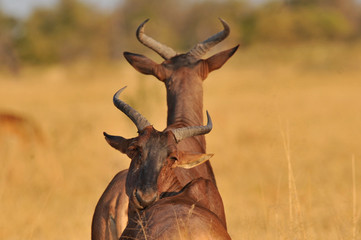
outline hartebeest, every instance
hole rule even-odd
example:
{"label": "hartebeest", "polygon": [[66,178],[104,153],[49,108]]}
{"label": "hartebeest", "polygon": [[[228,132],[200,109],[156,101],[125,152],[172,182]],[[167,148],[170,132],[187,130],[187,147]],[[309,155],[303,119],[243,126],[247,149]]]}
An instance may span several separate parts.
{"label": "hartebeest", "polygon": [[33,120],[21,115],[7,112],[0,112],[0,140],[5,140],[9,138],[15,138],[20,144],[22,148],[32,142],[36,143],[40,145],[45,145],[45,138],[43,133],[40,128]]}
{"label": "hartebeest", "polygon": [[[156,41],[145,34],[144,29],[145,24],[148,20],[144,21],[138,28],[136,34],[139,41],[146,46],[152,49],[165,59],[164,63],[158,64],[144,56],[127,52],[123,53],[125,57],[132,66],[142,73],[155,75],[159,80],[165,83],[167,94],[168,115],[167,120],[167,125],[172,128],[202,125],[203,113],[203,81],[210,72],[219,68],[234,54],[238,46],[233,48],[219,53],[204,60],[200,58],[214,46],[225,39],[229,35],[230,29],[226,22],[220,19],[224,29],[206,40],[198,44],[188,52],[184,54],[178,54],[172,49]],[[125,177],[128,170],[123,170],[116,175],[105,190],[97,205],[93,218],[92,229],[92,240],[109,239],[117,239],[124,228],[127,221],[127,206],[128,200],[125,194]],[[212,168],[209,162],[190,169],[184,169],[178,168],[174,170],[181,185],[184,186],[193,180],[202,177],[211,181],[215,184],[215,179]],[[205,153],[206,149],[205,139],[203,135],[188,138],[178,144],[179,150]],[[225,225],[225,218],[220,219]]]}
{"label": "hartebeest", "polygon": [[[148,20],[144,21],[137,29],[137,38],[141,43],[157,52],[165,61],[159,64],[142,55],[125,52],[124,56],[135,69],[144,74],[149,74],[153,75],[161,81],[165,83],[167,94],[168,115],[167,120],[167,125],[177,127],[196,126],[202,124],[203,114],[203,90],[202,83],[210,72],[219,68],[234,54],[238,46],[219,53],[205,60],[200,58],[214,46],[223,40],[229,35],[230,29],[226,22],[220,19],[224,29],[196,46],[188,52],[184,54],[178,54],[172,49],[156,41],[145,34],[144,29],[145,24]],[[178,170],[177,174],[183,186],[198,177],[203,177],[211,180],[215,183],[213,171],[209,162],[191,171]],[[189,151],[206,152],[206,146],[204,136],[199,136],[180,143],[180,148]]]}
{"label": "hartebeest", "polygon": [[138,128],[138,136],[130,139],[104,134],[107,141],[110,145],[131,158],[131,162],[126,179],[126,192],[129,198],[128,224],[120,239],[181,239],[185,237],[192,239],[229,239],[225,224],[222,220],[224,217],[222,201],[218,191],[212,181],[202,178],[195,179],[183,187],[175,173],[176,169],[181,168],[192,169],[208,160],[212,155],[206,153],[183,151],[178,148],[180,142],[191,137],[207,134],[213,129],[211,119],[207,112],[208,122],[206,126],[174,127],[168,127],[162,132],[155,130],[145,118],[127,104],[119,99],[119,95],[124,88],[115,94],[113,99],[115,106],[129,117]]}

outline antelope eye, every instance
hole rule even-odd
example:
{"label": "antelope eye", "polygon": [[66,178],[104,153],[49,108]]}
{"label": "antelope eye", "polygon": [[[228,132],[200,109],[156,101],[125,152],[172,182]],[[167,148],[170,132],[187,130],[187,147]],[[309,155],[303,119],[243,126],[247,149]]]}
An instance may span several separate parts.
{"label": "antelope eye", "polygon": [[175,156],[170,156],[169,159],[173,161],[177,161],[179,159]]}

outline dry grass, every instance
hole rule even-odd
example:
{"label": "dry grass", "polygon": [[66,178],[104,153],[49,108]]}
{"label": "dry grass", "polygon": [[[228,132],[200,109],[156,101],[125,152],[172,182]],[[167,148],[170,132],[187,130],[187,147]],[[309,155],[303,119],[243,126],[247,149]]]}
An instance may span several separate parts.
{"label": "dry grass", "polygon": [[[207,137],[209,153],[216,153],[212,161],[220,190],[225,204],[229,231],[233,239],[360,239],[360,190],[361,174],[359,170],[361,155],[361,74],[359,46],[309,46],[286,50],[256,47],[247,51],[243,50],[220,70],[211,74],[205,83],[205,109],[209,110],[214,123],[214,129]],[[14,142],[11,155],[0,152],[0,194],[0,239],[89,239],[91,220],[95,205],[104,189],[116,172],[127,167],[129,159],[107,146],[102,136],[103,131],[130,137],[136,135],[136,128],[112,104],[112,94],[124,85],[129,85],[123,96],[125,100],[142,112],[158,129],[163,129],[166,121],[165,91],[163,85],[152,77],[140,75],[128,65],[96,66],[90,69],[80,64],[66,69],[57,66],[45,69],[26,69],[17,79],[2,73],[0,84],[0,109],[15,112],[28,117],[37,123],[45,134],[47,144],[46,149],[34,146],[30,148]]]}

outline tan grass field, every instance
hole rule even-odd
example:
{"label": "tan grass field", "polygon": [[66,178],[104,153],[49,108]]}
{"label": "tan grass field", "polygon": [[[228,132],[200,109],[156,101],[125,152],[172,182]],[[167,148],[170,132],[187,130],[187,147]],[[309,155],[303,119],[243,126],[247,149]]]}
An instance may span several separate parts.
{"label": "tan grass field", "polygon": [[[220,70],[211,74],[204,84],[204,108],[210,112],[214,125],[212,132],[207,136],[208,152],[216,154],[211,160],[215,171],[217,182],[225,204],[229,232],[233,239],[330,239],[352,240],[361,239],[361,55],[361,45],[350,46],[340,45],[323,46],[311,45],[293,48],[254,47],[247,50],[242,49]],[[128,159],[108,146],[101,135],[103,131],[128,137],[135,136],[136,130],[132,123],[112,105],[112,96],[120,87],[129,86],[123,95],[124,99],[147,117],[159,129],[164,129],[166,121],[165,87],[153,77],[140,75],[129,65],[122,62],[113,65],[95,64],[90,68],[81,64],[69,67],[27,68],[16,78],[5,73],[0,75],[0,111],[12,112],[30,119],[40,130],[45,140],[42,144],[29,133],[27,137],[13,136],[0,128],[0,239],[8,240],[67,239],[90,239],[91,218],[98,199],[113,176],[130,164]]]}

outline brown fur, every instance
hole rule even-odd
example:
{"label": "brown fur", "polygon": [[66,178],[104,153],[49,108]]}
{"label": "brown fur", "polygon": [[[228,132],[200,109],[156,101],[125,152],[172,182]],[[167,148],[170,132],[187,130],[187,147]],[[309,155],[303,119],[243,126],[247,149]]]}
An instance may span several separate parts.
{"label": "brown fur", "polygon": [[[129,53],[123,53],[128,61],[135,69],[144,74],[152,74],[160,80],[165,83],[167,95],[168,115],[167,121],[168,129],[191,126],[203,125],[203,82],[210,72],[219,68],[234,54],[238,47],[236,47],[219,53],[205,60],[195,60],[184,54],[178,55],[160,64],[154,62],[145,56]],[[192,180],[201,177],[212,180],[216,184],[214,174],[210,163],[208,162],[198,167],[188,170],[180,169],[176,171],[176,175],[183,186]],[[179,146],[180,150],[206,153],[206,144],[204,136],[197,136],[181,142]]]}
{"label": "brown fur", "polygon": [[127,226],[128,205],[129,201],[126,195],[125,190],[125,180],[129,170],[123,170],[116,175],[109,184],[105,190],[98,203],[95,210],[92,223],[92,230],[91,234],[93,239],[107,239],[118,240],[123,230]]}
{"label": "brown fur", "polygon": [[[157,222],[158,217],[152,220],[152,216],[156,215],[160,218],[165,217],[174,223],[180,221],[185,221],[184,217],[188,216],[190,223],[180,227],[180,234],[187,234],[192,238],[198,237],[197,231],[204,237],[200,239],[212,239],[213,235],[203,236],[202,231],[208,232],[212,229],[215,235],[222,239],[229,239],[226,229],[225,219],[222,200],[215,185],[211,180],[202,178],[184,186],[179,181],[175,171],[179,166],[195,166],[192,162],[199,163],[199,159],[206,161],[212,155],[199,153],[190,153],[178,150],[178,141],[173,131],[167,129],[161,132],[159,132],[150,125],[139,131],[137,137],[129,139],[121,137],[105,134],[106,139],[110,145],[123,153],[127,154],[131,161],[127,176],[125,185],[126,193],[129,198],[129,204],[128,219],[141,219],[141,222],[154,222],[146,228],[150,235],[158,235],[160,230],[162,234],[161,238],[167,239],[177,233],[172,229],[166,229],[159,225],[162,221]],[[130,220],[123,233],[128,237],[137,239],[140,233],[145,231],[141,223],[138,228],[132,225]],[[196,214],[189,216],[185,212],[193,208]],[[171,210],[170,205],[175,211],[177,215],[166,215]],[[208,122],[207,126],[211,126],[211,121],[209,117]],[[203,133],[197,133],[202,134],[209,132],[209,129]],[[127,104],[126,110],[130,108]],[[140,221],[134,221],[138,224]],[[112,231],[110,227],[106,227]]]}
{"label": "brown fur", "polygon": [[[143,74],[152,74],[160,80],[165,83],[167,94],[168,116],[167,121],[168,129],[190,126],[195,126],[202,125],[203,119],[203,80],[207,77],[210,72],[219,68],[231,57],[238,48],[238,45],[236,47],[219,53],[205,60],[201,59],[188,58],[185,54],[178,55],[168,60],[165,60],[162,64],[158,64],[146,57],[141,55],[129,53],[124,53],[125,57],[132,66]],[[210,163],[207,161],[206,163],[190,169],[175,168],[173,172],[179,185],[177,188],[183,187],[194,179],[200,178],[209,179],[216,186],[214,174]],[[179,151],[206,153],[206,144],[204,136],[197,136],[185,140],[179,143],[177,147]],[[109,203],[101,200],[98,203],[93,219],[99,215],[110,215],[107,213],[100,214],[98,211],[107,211]],[[104,194],[113,196],[117,198],[127,198],[124,194],[124,189],[118,189],[108,188],[117,193],[108,193],[105,190]],[[223,225],[227,225],[226,224],[222,200],[219,197],[217,209],[220,209],[219,216]],[[95,232],[106,232],[110,229],[105,229],[103,225],[94,224],[94,219],[92,227],[94,233],[94,228],[102,228],[99,230]],[[104,239],[109,238],[102,238],[92,237],[93,240]],[[122,232],[123,229],[118,228],[117,233]],[[126,181],[123,177],[117,181]],[[198,192],[201,195],[206,193]],[[120,208],[124,209],[124,205]],[[109,184],[116,184],[112,182]]]}
{"label": "brown fur", "polygon": [[[222,222],[210,209],[212,209],[212,201],[220,198],[218,191],[210,180],[200,179],[192,180],[178,195],[165,198],[159,200],[155,204],[144,210],[130,210],[128,226],[124,231],[120,239],[210,239],[230,239],[225,227]],[[200,196],[198,193],[200,188],[209,194]]]}

